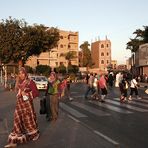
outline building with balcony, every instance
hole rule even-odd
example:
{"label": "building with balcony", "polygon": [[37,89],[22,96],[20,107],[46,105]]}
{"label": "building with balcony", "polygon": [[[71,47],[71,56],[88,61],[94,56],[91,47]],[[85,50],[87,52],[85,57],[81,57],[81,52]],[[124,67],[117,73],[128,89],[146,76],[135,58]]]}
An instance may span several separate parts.
{"label": "building with balcony", "polygon": [[78,60],[78,50],[79,36],[78,32],[74,32],[68,31],[59,30],[60,38],[59,42],[58,43],[57,47],[54,48],[46,52],[41,53],[39,56],[34,56],[30,57],[26,63],[26,65],[30,66],[30,67],[34,68],[38,65],[48,65],[53,68],[60,66],[62,64],[67,67],[68,63],[68,62],[65,58],[66,53],[67,53],[71,51],[73,52],[73,50],[76,54],[75,58],[71,59],[71,64],[74,65],[79,65]]}

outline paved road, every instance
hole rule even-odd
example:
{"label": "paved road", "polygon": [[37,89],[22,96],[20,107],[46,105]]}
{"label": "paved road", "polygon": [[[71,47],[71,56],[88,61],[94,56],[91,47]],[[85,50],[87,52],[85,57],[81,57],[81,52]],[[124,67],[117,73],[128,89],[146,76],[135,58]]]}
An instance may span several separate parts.
{"label": "paved road", "polygon": [[[20,147],[29,148],[33,147],[42,148],[80,148],[86,147],[87,148],[110,148],[114,147],[127,148],[147,148],[148,144],[147,138],[148,136],[148,118],[147,120],[148,112],[148,95],[144,94],[145,87],[141,87],[139,90],[140,94],[143,98],[142,100],[138,100],[134,99],[128,103],[122,104],[119,101],[119,89],[117,88],[109,89],[108,91],[109,93],[105,103],[101,103],[96,101],[86,100],[84,98],[84,94],[86,87],[84,84],[78,83],[73,83],[71,91],[71,96],[75,99],[72,101],[64,101],[66,100],[60,102],[60,114],[58,120],[54,123],[46,122],[44,115],[39,115],[39,99],[35,99],[35,107],[37,114],[39,126],[41,133],[40,139],[38,141],[20,145]],[[1,90],[0,93],[0,118],[2,119],[6,118],[8,121],[8,130],[12,129],[13,113],[15,105],[15,93]],[[6,143],[7,138],[7,134],[0,134],[0,148]],[[41,98],[44,92],[40,92],[41,96]]]}

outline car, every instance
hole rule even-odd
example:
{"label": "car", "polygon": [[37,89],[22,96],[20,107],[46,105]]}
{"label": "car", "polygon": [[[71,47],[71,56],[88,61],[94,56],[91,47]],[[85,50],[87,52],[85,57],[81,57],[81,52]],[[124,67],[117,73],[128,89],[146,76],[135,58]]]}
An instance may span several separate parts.
{"label": "car", "polygon": [[47,89],[48,79],[44,76],[29,76],[29,78],[33,80],[35,83],[39,91],[40,90],[46,90]]}

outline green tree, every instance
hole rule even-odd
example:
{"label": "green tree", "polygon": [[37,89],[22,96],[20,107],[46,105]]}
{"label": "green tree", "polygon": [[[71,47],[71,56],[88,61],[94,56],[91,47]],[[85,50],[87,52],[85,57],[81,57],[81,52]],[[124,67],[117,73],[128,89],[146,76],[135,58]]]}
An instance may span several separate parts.
{"label": "green tree", "polygon": [[33,55],[38,55],[42,52],[46,51],[56,46],[59,39],[59,32],[57,28],[52,28],[54,27],[48,28],[43,25],[39,25],[35,24],[32,26],[27,25],[27,23],[22,19],[23,20],[12,19],[10,16],[9,19],[3,20],[0,23],[0,54],[1,62],[5,64],[10,62],[14,62],[16,63],[20,61],[24,62],[22,63],[24,64],[29,57]]}
{"label": "green tree", "polygon": [[65,54],[65,58],[68,62],[68,66],[71,65],[71,60],[77,57],[76,52],[77,51],[70,51]]}
{"label": "green tree", "polygon": [[49,75],[51,71],[51,67],[47,65],[38,65],[36,68],[36,72],[37,74],[41,74],[46,76],[50,76]]}
{"label": "green tree", "polygon": [[68,61],[67,69],[67,73],[69,73],[69,68],[68,67],[72,66],[71,65],[71,60],[77,57],[77,52],[75,51],[70,51],[64,54],[63,52],[60,56],[66,57],[64,58]]}
{"label": "green tree", "polygon": [[148,26],[144,26],[144,29],[143,30],[139,29],[138,29],[134,32],[132,33],[136,36],[132,39],[131,37],[130,40],[127,44],[127,47],[126,48],[130,50],[131,50],[132,53],[136,52],[139,48],[140,45],[146,43],[148,43]]}
{"label": "green tree", "polygon": [[82,66],[87,67],[91,67],[93,64],[91,54],[91,52],[89,48],[90,44],[89,45],[88,41],[85,41],[84,43],[80,45],[82,56],[81,55],[82,59]]}
{"label": "green tree", "polygon": [[59,73],[65,74],[66,72],[66,66],[65,68],[64,64],[59,65],[61,66],[55,68],[55,71]]}
{"label": "green tree", "polygon": [[79,67],[76,65],[69,65],[68,68],[68,72],[70,73],[74,73],[75,74],[79,71]]}

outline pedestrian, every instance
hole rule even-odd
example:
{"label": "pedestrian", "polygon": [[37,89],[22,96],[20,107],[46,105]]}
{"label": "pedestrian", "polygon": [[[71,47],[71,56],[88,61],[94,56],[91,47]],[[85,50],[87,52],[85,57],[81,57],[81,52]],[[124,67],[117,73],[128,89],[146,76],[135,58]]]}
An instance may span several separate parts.
{"label": "pedestrian", "polygon": [[136,78],[138,77],[134,76],[133,77],[130,84],[130,93],[129,100],[132,100],[133,93],[135,93],[137,99],[141,99],[141,97],[139,97],[138,93],[138,89],[139,85]]}
{"label": "pedestrian", "polygon": [[114,81],[113,72],[110,72],[108,78],[108,83],[111,89],[113,87]]}
{"label": "pedestrian", "polygon": [[91,94],[91,98],[94,100],[97,100],[98,102],[99,98],[99,86],[98,88],[99,84],[98,86],[99,75],[96,74],[98,73],[95,73],[94,78],[93,85],[94,91],[92,95]]}
{"label": "pedestrian", "polygon": [[99,86],[101,90],[101,102],[105,102],[105,100],[104,100],[107,94],[107,86],[105,76],[106,75],[102,74],[100,76],[99,82]]}
{"label": "pedestrian", "polygon": [[119,88],[121,93],[120,100],[121,103],[126,101],[127,100],[127,96],[128,86],[129,84],[126,77],[124,76],[120,83],[119,84]]}
{"label": "pedestrian", "polygon": [[51,113],[51,109],[50,104],[51,106],[50,99],[50,94],[48,92],[50,84],[49,80],[50,82],[50,76],[49,74],[47,87],[45,92],[46,106],[45,104],[46,110],[45,108],[46,112],[46,119],[47,121],[51,121],[52,117]]}
{"label": "pedestrian", "polygon": [[18,77],[15,88],[16,88],[17,92],[16,99],[16,106],[14,114],[14,118],[13,129],[9,136],[8,137],[8,143],[5,147],[5,148],[16,147],[17,145],[17,144],[25,142],[32,140],[37,140],[39,137],[39,132],[37,122],[36,115],[33,104],[33,99],[37,97],[39,94],[39,93],[35,84],[32,80],[28,78],[28,75],[24,67],[21,67],[19,70]]}
{"label": "pedestrian", "polygon": [[59,101],[58,96],[59,98],[59,87],[60,81],[59,81],[55,72],[51,72],[50,75],[49,79],[49,83],[48,92],[50,96],[50,101],[51,115],[51,120],[56,121],[58,116]]}
{"label": "pedestrian", "polygon": [[87,85],[87,89],[85,93],[85,99],[88,99],[88,95],[90,91],[91,92],[91,96],[95,91],[93,86],[94,78],[93,73],[91,73],[89,78],[88,81]]}
{"label": "pedestrian", "polygon": [[66,99],[67,99],[71,101],[74,99],[70,97],[70,88],[71,82],[72,82],[70,77],[69,74],[68,74],[65,79],[64,81],[65,85],[65,94],[64,92]]}

